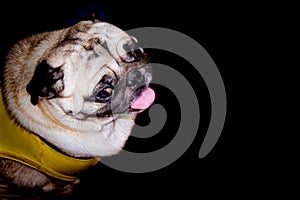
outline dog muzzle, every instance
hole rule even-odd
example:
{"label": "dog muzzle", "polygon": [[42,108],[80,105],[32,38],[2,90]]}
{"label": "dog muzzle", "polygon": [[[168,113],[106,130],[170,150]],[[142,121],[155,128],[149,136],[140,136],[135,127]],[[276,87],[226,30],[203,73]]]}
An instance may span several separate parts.
{"label": "dog muzzle", "polygon": [[43,141],[35,134],[23,128],[19,125],[11,118],[7,112],[3,101],[1,87],[0,89],[0,157],[12,160],[21,163],[37,170],[52,177],[62,180],[69,181],[73,181],[77,179],[80,172],[84,170],[97,164],[100,160],[100,158],[90,158],[86,159],[82,158],[76,158],[69,156],[65,155],[51,147]]}

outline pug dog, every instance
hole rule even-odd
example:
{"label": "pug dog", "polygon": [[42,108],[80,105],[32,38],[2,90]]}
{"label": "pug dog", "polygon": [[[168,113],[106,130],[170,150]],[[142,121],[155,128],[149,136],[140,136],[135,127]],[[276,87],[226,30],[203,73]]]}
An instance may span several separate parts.
{"label": "pug dog", "polygon": [[98,162],[100,158],[117,154],[121,151],[133,128],[137,114],[150,107],[155,98],[155,93],[149,86],[152,76],[152,70],[147,54],[137,46],[137,40],[119,28],[107,22],[91,21],[82,21],[68,28],[37,34],[24,39],[15,44],[7,55],[7,60],[2,72],[1,95],[2,106],[0,116],[0,174],[2,178],[19,187],[32,188],[38,188],[45,192],[58,191],[73,191],[73,186],[79,183],[79,175],[81,171],[87,170]]}

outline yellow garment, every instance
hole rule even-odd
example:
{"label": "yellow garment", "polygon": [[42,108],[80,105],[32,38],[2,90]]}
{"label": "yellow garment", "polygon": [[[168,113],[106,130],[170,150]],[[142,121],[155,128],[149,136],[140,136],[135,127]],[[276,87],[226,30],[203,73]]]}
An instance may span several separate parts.
{"label": "yellow garment", "polygon": [[15,123],[8,114],[5,108],[3,101],[1,87],[0,89],[0,157],[10,159],[21,163],[38,170],[52,177],[68,181],[72,181],[76,179],[80,171],[84,170],[91,166],[93,166],[99,162],[100,158],[93,158],[87,159],[70,157],[59,152],[52,148],[40,139],[39,137],[23,128]]}

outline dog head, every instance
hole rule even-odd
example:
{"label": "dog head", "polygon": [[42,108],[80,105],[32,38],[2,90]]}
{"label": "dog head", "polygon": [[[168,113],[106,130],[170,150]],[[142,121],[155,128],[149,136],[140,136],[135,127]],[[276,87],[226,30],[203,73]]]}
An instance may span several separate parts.
{"label": "dog head", "polygon": [[24,53],[30,49],[30,59],[26,61],[19,60],[19,66],[24,68],[17,75],[10,71],[12,63],[16,64],[17,61],[9,61],[5,69],[5,91],[8,107],[13,115],[24,127],[37,134],[63,151],[71,155],[80,157],[105,156],[116,154],[122,149],[132,129],[136,115],[151,105],[154,99],[154,92],[148,86],[152,78],[152,69],[147,55],[137,45],[137,40],[115,26],[108,23],[100,22],[83,21],[67,29],[37,35],[23,41],[16,46],[8,58],[15,60],[16,52],[20,53],[19,49],[23,49]]}

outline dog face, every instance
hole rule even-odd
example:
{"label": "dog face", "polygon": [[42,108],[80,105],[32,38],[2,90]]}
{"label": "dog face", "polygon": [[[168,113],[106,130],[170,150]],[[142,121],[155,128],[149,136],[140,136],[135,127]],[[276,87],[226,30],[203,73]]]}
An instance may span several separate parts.
{"label": "dog face", "polygon": [[33,36],[22,41],[15,45],[9,54],[7,63],[4,70],[4,95],[10,112],[16,120],[26,128],[38,135],[68,154],[79,157],[104,156],[114,155],[122,149],[132,129],[136,115],[151,105],[154,99],[154,91],[148,87],[152,77],[152,70],[147,56],[142,49],[137,48],[137,40],[120,29],[110,24],[102,22],[95,23],[88,21],[83,21],[69,28]]}

